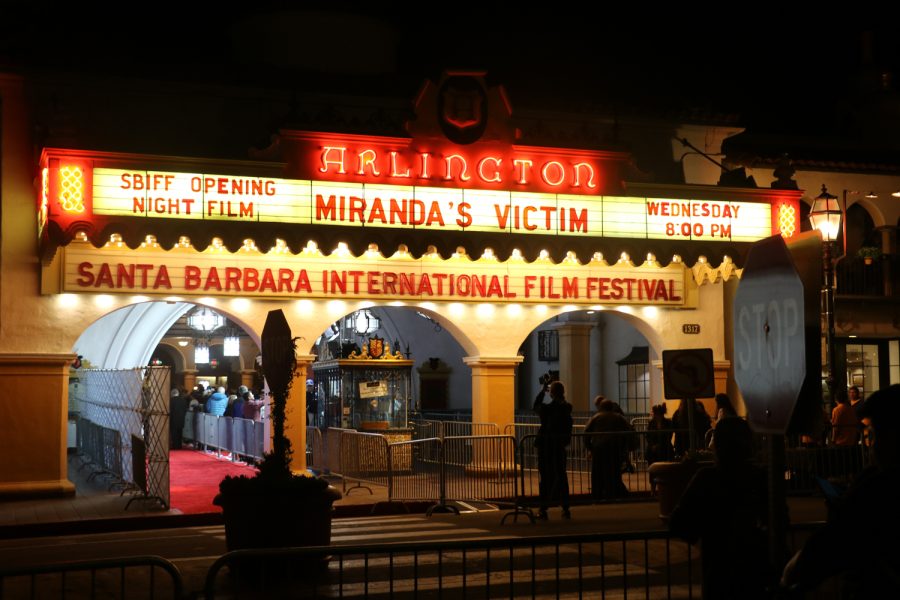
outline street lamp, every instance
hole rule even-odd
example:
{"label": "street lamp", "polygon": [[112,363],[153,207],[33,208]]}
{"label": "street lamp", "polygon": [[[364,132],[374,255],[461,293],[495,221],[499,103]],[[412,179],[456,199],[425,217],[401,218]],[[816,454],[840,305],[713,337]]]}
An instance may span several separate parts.
{"label": "street lamp", "polygon": [[822,193],[814,199],[809,215],[812,227],[820,232],[823,240],[823,259],[824,279],[821,293],[823,310],[826,328],[825,335],[826,357],[825,355],[826,381],[830,399],[834,401],[834,389],[835,385],[834,370],[834,341],[835,333],[834,310],[834,263],[832,257],[832,250],[840,229],[842,213],[837,197],[828,193],[825,185],[822,185]]}

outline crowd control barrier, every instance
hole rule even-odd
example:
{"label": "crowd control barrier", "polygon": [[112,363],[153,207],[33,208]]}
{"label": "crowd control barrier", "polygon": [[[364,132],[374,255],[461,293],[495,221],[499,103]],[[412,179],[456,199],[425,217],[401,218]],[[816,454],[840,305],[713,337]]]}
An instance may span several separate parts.
{"label": "crowd control barrier", "polygon": [[[365,484],[370,484],[389,487],[389,480],[392,466],[388,451],[387,439],[382,434],[351,431],[343,431],[340,435],[340,472],[343,484],[343,491],[345,495],[356,489],[367,489],[371,495],[373,490]],[[354,483],[351,487],[347,487],[347,482]]]}
{"label": "crowd control barrier", "polygon": [[325,468],[325,453],[324,438],[320,429],[314,426],[306,426],[306,441],[307,467],[317,472],[324,472]]}
{"label": "crowd control barrier", "polygon": [[160,556],[146,556],[120,557],[105,559],[76,561],[23,568],[11,568],[0,567],[0,598],[105,598],[125,600],[135,598],[184,600],[185,596],[182,574],[173,563]]}
{"label": "crowd control barrier", "polygon": [[392,469],[389,480],[388,498],[392,501],[437,501],[440,505],[445,497],[443,485],[444,480],[441,460],[443,441],[436,438],[396,442],[388,445],[388,452],[391,458],[390,464],[403,464],[409,468]]}
{"label": "crowd control barrier", "polygon": [[244,459],[262,460],[265,450],[266,422],[246,419],[218,416],[196,411],[189,411],[186,417],[191,420],[191,434],[190,441],[194,442],[199,449],[214,450],[217,455],[230,454],[233,461]]}

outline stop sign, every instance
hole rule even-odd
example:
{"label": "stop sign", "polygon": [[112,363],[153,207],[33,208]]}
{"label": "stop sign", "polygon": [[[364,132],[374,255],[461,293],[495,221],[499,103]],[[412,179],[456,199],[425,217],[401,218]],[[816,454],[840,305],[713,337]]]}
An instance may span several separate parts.
{"label": "stop sign", "polygon": [[804,294],[803,285],[787,246],[780,235],[756,242],[750,249],[733,304],[735,377],[748,411],[748,420],[755,431],[766,433],[784,433],[788,425],[807,372],[804,330]]}

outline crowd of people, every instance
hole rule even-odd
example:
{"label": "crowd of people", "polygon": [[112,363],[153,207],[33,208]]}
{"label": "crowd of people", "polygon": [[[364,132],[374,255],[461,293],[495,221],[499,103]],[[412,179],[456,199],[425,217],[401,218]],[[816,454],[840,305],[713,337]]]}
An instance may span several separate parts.
{"label": "crowd of people", "polygon": [[202,412],[217,416],[240,418],[256,421],[260,421],[263,417],[265,403],[260,392],[253,393],[247,386],[241,385],[236,390],[217,387],[197,385],[189,394],[185,389],[175,388],[171,389],[170,406],[170,448],[179,449],[183,446],[185,437],[190,438],[194,412]]}
{"label": "crowd of people", "polygon": [[[900,486],[900,385],[893,385],[862,401],[858,388],[852,386],[833,409],[831,441],[835,446],[860,444],[862,431],[869,433],[873,456],[872,465],[856,476],[847,492],[837,501],[828,521],[789,562],[769,530],[784,531],[789,521],[786,502],[770,499],[766,469],[753,462],[752,431],[725,394],[717,394],[715,422],[698,401],[682,401],[670,420],[664,404],[653,406],[645,435],[644,456],[647,463],[675,460],[701,448],[713,452],[714,463],[696,472],[669,518],[670,532],[692,544],[699,542],[703,556],[703,598],[749,598],[772,597],[774,593],[801,594],[813,590],[827,578],[842,574],[842,597],[855,598],[886,597],[900,585],[900,556],[894,541],[900,532],[900,516],[894,505]],[[557,381],[543,386],[533,405],[542,422],[535,444],[538,455],[540,502],[539,518],[546,521],[550,505],[560,503],[564,518],[571,518],[566,462],[573,429],[572,406],[566,401],[564,385]],[[629,494],[621,475],[628,467],[630,453],[637,447],[637,436],[618,404],[600,395],[593,400],[597,410],[585,426],[585,449],[591,458],[592,498],[598,500],[621,498]],[[862,550],[850,553],[854,559],[846,560],[848,547]]]}

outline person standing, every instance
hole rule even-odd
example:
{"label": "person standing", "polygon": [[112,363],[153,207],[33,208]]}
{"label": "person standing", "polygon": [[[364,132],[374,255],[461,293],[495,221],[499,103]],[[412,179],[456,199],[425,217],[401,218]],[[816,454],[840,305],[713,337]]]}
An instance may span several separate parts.
{"label": "person standing", "polygon": [[719,393],[715,395],[716,415],[716,422],[717,422],[724,418],[731,417],[737,417],[738,415],[732,404],[728,395],[724,393]]}
{"label": "person standing", "polygon": [[873,446],[873,464],[862,472],[838,501],[826,525],[812,533],[803,548],[787,564],[782,575],[781,585],[795,592],[812,592],[825,580],[836,575],[842,576],[842,598],[885,598],[896,597],[900,575],[900,513],[897,509],[897,499],[900,495],[900,385],[894,384],[871,395],[863,402],[859,415],[871,420],[874,433]]}
{"label": "person standing", "polygon": [[169,416],[170,436],[169,443],[171,449],[181,449],[183,442],[183,434],[185,418],[190,398],[182,394],[179,389],[173,388],[170,393],[170,412]]}
{"label": "person standing", "polygon": [[[669,520],[669,528],[672,534],[692,544],[700,542],[702,557],[702,598],[727,600],[766,598],[768,591],[776,585],[776,574],[769,563],[767,548],[768,494],[766,471],[752,463],[752,433],[746,421],[736,417],[726,417],[717,424],[714,431],[716,465],[699,470],[690,482]],[[787,508],[786,504],[778,509],[777,519],[787,524]]]}
{"label": "person standing", "polygon": [[587,423],[584,432],[589,435],[587,442],[592,461],[591,481],[592,485],[592,495],[595,500],[613,499],[627,496],[628,490],[621,479],[622,467],[634,439],[627,432],[633,432],[633,428],[619,412],[617,404],[599,394],[594,401],[598,411]]}
{"label": "person standing", "polygon": [[[544,520],[548,518],[547,511],[552,500],[558,500],[562,508],[562,518],[571,518],[569,499],[569,492],[566,468],[567,456],[566,448],[570,444],[572,431],[572,406],[565,399],[565,388],[561,382],[555,381],[541,389],[535,400],[533,409],[540,417],[540,427],[535,443],[538,453],[540,508],[538,518]],[[549,391],[549,398],[545,397]]]}
{"label": "person standing", "polygon": [[212,415],[221,417],[223,416],[228,405],[228,397],[225,393],[225,388],[221,386],[217,388],[216,392],[211,394],[207,400],[206,405],[206,412]]}
{"label": "person standing", "polygon": [[[684,456],[692,447],[696,449],[704,448],[705,433],[710,429],[711,423],[709,416],[706,412],[704,405],[700,402],[692,399],[688,400],[682,399],[673,416],[673,424],[676,429],[674,446],[676,456]],[[693,404],[693,438],[690,434],[690,411]],[[690,441],[693,440],[693,447]]]}
{"label": "person standing", "polygon": [[831,422],[832,426],[832,440],[835,446],[853,446],[857,444],[859,437],[860,423],[856,411],[851,407],[846,393],[839,392],[836,394],[837,404],[833,410]]}
{"label": "person standing", "polygon": [[664,403],[652,406],[651,411],[651,419],[647,426],[647,449],[645,455],[648,466],[656,462],[674,460],[675,454],[672,443],[673,427],[672,421],[666,417],[667,407]]}

